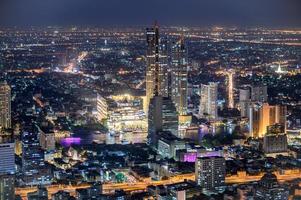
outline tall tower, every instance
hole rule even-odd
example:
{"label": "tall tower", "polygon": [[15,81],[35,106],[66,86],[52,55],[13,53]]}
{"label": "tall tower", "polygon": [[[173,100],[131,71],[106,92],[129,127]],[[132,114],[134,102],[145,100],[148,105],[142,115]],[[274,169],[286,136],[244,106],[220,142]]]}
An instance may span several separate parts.
{"label": "tall tower", "polygon": [[148,109],[148,138],[150,146],[156,149],[159,136],[158,133],[161,131],[170,131],[173,135],[178,136],[178,118],[176,109],[172,101],[171,97],[169,97],[168,87],[167,64],[166,45],[159,45],[159,32],[158,27],[156,24],[155,27],[151,29],[147,29],[147,41],[148,45],[147,58],[146,83],[146,94]]}
{"label": "tall tower", "polygon": [[164,96],[168,96],[167,77],[167,48],[165,44],[160,44],[159,28],[156,22],[153,28],[147,28],[146,31],[147,49],[146,56],[147,60],[146,79],[146,107],[148,108],[151,99],[155,94]]}
{"label": "tall tower", "polygon": [[246,85],[239,89],[239,105],[240,109],[241,117],[245,118],[249,117],[249,106],[251,103],[251,87]]}
{"label": "tall tower", "polygon": [[182,35],[181,39],[174,44],[171,49],[171,61],[172,65],[171,78],[171,87],[172,99],[180,115],[186,115],[187,113],[187,78],[188,71],[187,60],[187,51],[184,42],[184,38]]}
{"label": "tall tower", "polygon": [[234,82],[233,78],[234,74],[234,71],[229,71],[228,73],[227,71],[228,83],[228,89],[227,87],[228,93],[228,108],[234,108]]}
{"label": "tall tower", "polygon": [[5,82],[1,82],[3,83],[0,83],[0,128],[11,128],[11,90],[10,86]]}
{"label": "tall tower", "polygon": [[208,85],[202,84],[201,87],[201,93],[200,104],[199,113],[200,117],[205,118],[212,119],[210,120],[215,120],[218,118],[217,109],[217,101],[218,87],[218,83],[212,82],[211,81]]}

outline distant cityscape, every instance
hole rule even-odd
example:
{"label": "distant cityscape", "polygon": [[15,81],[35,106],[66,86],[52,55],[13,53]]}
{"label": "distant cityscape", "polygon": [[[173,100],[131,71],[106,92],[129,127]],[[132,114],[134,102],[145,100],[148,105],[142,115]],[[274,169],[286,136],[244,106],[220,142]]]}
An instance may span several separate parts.
{"label": "distant cityscape", "polygon": [[195,200],[199,199],[248,200],[297,200],[301,198],[301,29],[244,28],[214,27],[208,28],[165,26],[156,21],[147,27],[109,28],[82,27],[78,26],[66,27],[51,26],[42,28],[0,28],[0,200],[129,200]]}

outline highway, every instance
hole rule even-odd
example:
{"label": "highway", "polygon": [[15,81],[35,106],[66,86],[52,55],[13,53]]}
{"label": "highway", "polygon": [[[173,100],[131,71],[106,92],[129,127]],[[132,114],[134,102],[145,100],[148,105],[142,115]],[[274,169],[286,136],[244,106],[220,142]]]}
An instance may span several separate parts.
{"label": "highway", "polygon": [[[125,191],[145,191],[148,186],[155,185],[166,185],[181,182],[185,180],[195,180],[195,176],[193,172],[188,174],[179,175],[171,177],[167,180],[155,181],[144,181],[133,183],[107,183],[103,184],[103,192],[107,194],[112,193],[117,189],[121,189]],[[235,184],[259,181],[264,174],[263,173],[259,175],[253,176],[248,175],[244,172],[242,172],[237,175],[227,176],[225,180],[227,184]],[[74,197],[76,189],[87,188],[91,185],[88,184],[84,184],[75,186],[69,185],[53,185],[47,186],[49,198],[51,198],[51,195],[55,193],[60,190],[64,190],[70,192]],[[289,170],[282,173],[277,172],[273,173],[277,176],[277,179],[281,182],[292,180],[301,177],[301,170]],[[23,200],[27,200],[27,193],[36,191],[37,187],[28,187],[26,188],[16,188],[16,194],[21,196]]]}

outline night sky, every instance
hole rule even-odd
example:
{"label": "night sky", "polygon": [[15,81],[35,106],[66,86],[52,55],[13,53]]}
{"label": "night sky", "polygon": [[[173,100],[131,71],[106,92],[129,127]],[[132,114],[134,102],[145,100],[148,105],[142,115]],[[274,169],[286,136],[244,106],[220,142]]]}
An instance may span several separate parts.
{"label": "night sky", "polygon": [[301,27],[301,0],[0,0],[0,25],[63,25],[86,25],[109,26],[120,26],[147,25],[157,20],[164,25],[181,25],[206,26],[225,25],[248,26],[288,27]]}

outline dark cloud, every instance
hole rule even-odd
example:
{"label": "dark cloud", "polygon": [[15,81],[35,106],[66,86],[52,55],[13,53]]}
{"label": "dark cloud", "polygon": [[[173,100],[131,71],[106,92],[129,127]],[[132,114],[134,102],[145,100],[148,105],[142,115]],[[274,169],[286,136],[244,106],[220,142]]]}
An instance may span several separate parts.
{"label": "dark cloud", "polygon": [[5,25],[13,25],[17,24],[26,25],[69,25],[73,24],[90,25],[113,25],[143,25],[151,23],[155,19],[159,20],[161,24],[178,25],[194,25],[198,26],[205,25],[246,25],[279,26],[283,27],[294,26],[301,26],[301,0],[5,0],[0,2],[0,24]]}

